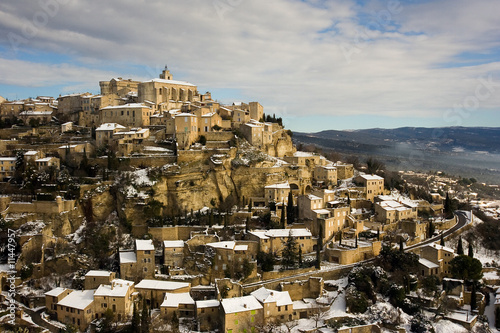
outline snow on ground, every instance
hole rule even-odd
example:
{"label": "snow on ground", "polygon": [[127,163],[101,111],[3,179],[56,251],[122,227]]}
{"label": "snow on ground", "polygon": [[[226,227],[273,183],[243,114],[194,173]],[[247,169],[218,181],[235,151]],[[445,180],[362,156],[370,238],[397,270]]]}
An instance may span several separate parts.
{"label": "snow on ground", "polygon": [[435,329],[436,333],[466,333],[469,331],[460,325],[452,322],[448,320],[441,320],[434,324],[433,325]]}
{"label": "snow on ground", "polygon": [[495,304],[494,306],[495,300],[495,293],[490,293],[490,304],[489,304],[485,307],[485,311],[484,313],[488,318],[489,324],[491,331],[495,333],[499,333],[500,331],[495,328]]}
{"label": "snow on ground", "polygon": [[151,181],[149,177],[148,176],[148,169],[139,169],[130,173],[136,178],[133,181],[134,184],[138,186],[152,186],[156,183],[155,181]]}

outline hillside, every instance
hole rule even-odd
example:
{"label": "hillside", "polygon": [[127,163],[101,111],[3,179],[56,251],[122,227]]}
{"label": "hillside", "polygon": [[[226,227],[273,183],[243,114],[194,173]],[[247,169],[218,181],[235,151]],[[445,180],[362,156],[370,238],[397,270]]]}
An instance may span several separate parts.
{"label": "hillside", "polygon": [[432,171],[441,171],[466,177],[474,177],[481,181],[500,185],[500,171],[498,167],[500,160],[500,128],[468,127],[426,128],[405,127],[394,129],[374,129],[341,131],[331,130],[314,133],[308,133],[294,132],[294,140],[297,145],[315,145],[324,150],[339,153],[342,157],[357,156],[361,162],[371,156],[383,161],[389,169],[397,170]]}

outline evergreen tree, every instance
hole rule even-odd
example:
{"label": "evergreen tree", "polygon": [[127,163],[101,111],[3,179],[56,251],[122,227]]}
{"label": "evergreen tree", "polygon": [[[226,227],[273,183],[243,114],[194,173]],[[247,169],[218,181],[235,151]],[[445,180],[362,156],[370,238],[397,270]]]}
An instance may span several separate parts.
{"label": "evergreen tree", "polygon": [[355,235],[355,248],[358,248],[358,235]]}
{"label": "evergreen tree", "polygon": [[245,227],[245,231],[248,233],[250,229],[250,218],[248,215],[246,220]]}
{"label": "evergreen tree", "polygon": [[377,240],[380,241],[380,228],[377,228]]}
{"label": "evergreen tree", "polygon": [[295,238],[290,236],[288,238],[282,251],[282,258],[281,262],[284,269],[289,269],[294,268],[298,261],[298,246],[297,242]]}
{"label": "evergreen tree", "polygon": [[133,309],[133,314],[131,324],[131,332],[138,332],[140,327],[140,316],[137,310],[137,307],[135,303],[134,302]]}
{"label": "evergreen tree", "polygon": [[149,321],[150,323],[149,312],[146,304],[146,300],[144,298],[143,302],[143,306],[141,316],[141,333],[148,333],[149,331]]}
{"label": "evergreen tree", "polygon": [[298,262],[300,268],[302,265],[302,251],[300,245],[298,248]]}
{"label": "evergreen tree", "polygon": [[285,229],[286,228],[285,213],[285,207],[284,203],[282,203],[281,208],[281,214],[280,225],[282,229]]}
{"label": "evergreen tree", "polygon": [[477,308],[476,291],[476,282],[472,283],[471,297],[471,301],[470,305],[471,311],[475,310]]}
{"label": "evergreen tree", "polygon": [[471,242],[469,242],[468,247],[468,256],[472,258],[474,257],[473,251],[473,247]]}
{"label": "evergreen tree", "polygon": [[321,224],[319,224],[319,232],[317,241],[316,256],[316,268],[319,269],[320,269],[321,257],[321,252],[323,245],[323,241],[322,243],[323,237],[323,228]]}
{"label": "evergreen tree", "polygon": [[428,230],[428,238],[431,238],[433,235],[435,231],[435,227],[432,221],[429,221]]}
{"label": "evergreen tree", "polygon": [[404,247],[403,240],[404,239],[400,238],[399,246],[399,250],[402,252],[404,252]]}
{"label": "evergreen tree", "polygon": [[342,231],[340,231],[339,238],[339,244],[341,247],[342,243]]}
{"label": "evergreen tree", "polygon": [[452,217],[453,213],[452,211],[451,198],[450,200],[449,195],[447,192],[444,206],[444,213],[446,218],[448,218]]}
{"label": "evergreen tree", "polygon": [[288,196],[287,213],[287,223],[289,224],[294,223],[295,219],[295,211],[293,203],[293,196],[292,191],[290,191]]}
{"label": "evergreen tree", "polygon": [[464,251],[462,241],[462,239],[460,235],[458,242],[457,251],[457,255],[464,255]]}
{"label": "evergreen tree", "polygon": [[495,310],[495,327],[498,329],[500,329],[500,307],[497,307]]}
{"label": "evergreen tree", "polygon": [[445,243],[443,233],[441,233],[440,240],[440,244],[441,246],[445,246]]}

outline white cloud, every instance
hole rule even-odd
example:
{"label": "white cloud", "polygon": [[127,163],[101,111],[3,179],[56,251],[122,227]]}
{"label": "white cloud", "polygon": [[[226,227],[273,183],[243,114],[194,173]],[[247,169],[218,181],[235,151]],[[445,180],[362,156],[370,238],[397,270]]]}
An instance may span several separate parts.
{"label": "white cloud", "polygon": [[[386,1],[373,1],[361,8],[355,1],[343,0],[315,1],[275,0],[271,1],[257,0],[117,1],[42,0],[70,2],[59,6],[55,15],[37,29],[36,35],[21,46],[31,49],[70,55],[82,65],[40,65],[30,82],[16,77],[16,70],[27,75],[31,72],[24,67],[37,67],[36,58],[30,63],[13,60],[0,60],[4,83],[37,86],[56,83],[60,80],[72,85],[96,87],[103,75],[146,78],[155,75],[167,62],[175,77],[199,84],[201,90],[230,88],[240,90],[243,97],[259,101],[270,110],[286,110],[286,115],[313,114],[376,114],[402,117],[433,116],[474,93],[478,77],[493,74],[494,80],[500,81],[500,63],[493,63],[458,68],[448,65],[464,52],[486,53],[499,45],[500,23],[495,16],[500,10],[498,1],[445,0],[414,4],[403,3],[397,13],[392,13],[388,22],[375,17],[389,8]],[[14,33],[20,36],[41,8],[26,0],[10,0],[0,5],[0,34]],[[96,69],[117,63],[131,63],[135,69],[129,73],[112,73]],[[481,108],[498,108],[500,101],[497,94],[481,102]],[[376,30],[367,29],[365,25],[373,21],[380,23]],[[348,62],[346,51],[353,51]],[[137,66],[144,66],[144,71],[137,71]]]}

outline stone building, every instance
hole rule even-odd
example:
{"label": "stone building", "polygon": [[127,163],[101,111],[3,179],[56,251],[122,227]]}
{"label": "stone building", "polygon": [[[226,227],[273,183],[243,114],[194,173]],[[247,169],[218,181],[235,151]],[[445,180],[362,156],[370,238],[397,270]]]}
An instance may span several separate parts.
{"label": "stone building", "polygon": [[163,241],[164,261],[164,265],[168,267],[182,267],[184,258],[184,241],[180,240],[176,240],[172,241]]}
{"label": "stone building", "polygon": [[337,168],[333,166],[329,165],[325,166],[320,165],[315,167],[313,173],[313,178],[319,185],[319,183],[325,186],[335,185],[336,187],[337,183]]}
{"label": "stone building", "polygon": [[248,232],[249,239],[259,243],[259,251],[270,253],[274,253],[279,256],[289,237],[293,237],[301,248],[303,254],[312,252],[317,240],[312,238],[312,233],[307,229],[272,229],[268,230],[256,230]]}
{"label": "stone building", "polygon": [[134,286],[134,282],[120,279],[113,279],[110,284],[101,284],[97,289],[94,294],[95,314],[95,318],[102,318],[107,310],[111,309],[117,321],[127,320],[132,315],[134,300],[133,292],[135,291]]}
{"label": "stone building", "polygon": [[160,307],[161,313],[164,319],[170,320],[173,316],[174,311],[177,318],[194,318],[196,314],[195,302],[188,292],[182,293],[166,293],[163,302]]}
{"label": "stone building", "polygon": [[420,249],[420,257],[429,261],[439,266],[438,274],[440,278],[447,277],[451,275],[449,263],[455,256],[453,249],[434,243],[432,243]]}
{"label": "stone building", "polygon": [[222,332],[227,333],[234,333],[246,330],[252,332],[256,330],[256,328],[262,326],[264,322],[264,318],[263,307],[257,299],[252,295],[240,297],[228,298],[221,300],[221,313],[220,311],[222,327]]}
{"label": "stone building", "polygon": [[164,301],[166,293],[186,293],[190,291],[191,284],[183,282],[164,281],[158,280],[145,279],[136,284],[135,288],[141,295],[146,301],[148,305],[152,308],[160,308],[160,306]]}
{"label": "stone building", "polygon": [[65,297],[60,300],[57,304],[57,320],[63,323],[72,325],[83,331],[87,329],[94,317],[94,294],[95,290],[83,290],[85,291],[74,290]]}
{"label": "stone building", "polygon": [[337,242],[333,242],[326,248],[325,255],[328,261],[340,264],[341,265],[347,265],[372,258],[379,255],[382,246],[380,241],[356,241],[352,239],[343,239],[341,245]]}
{"label": "stone building", "polygon": [[0,180],[5,181],[8,179],[13,177],[15,172],[17,158],[15,157],[0,157]]}
{"label": "stone building", "polygon": [[135,127],[145,127],[150,125],[150,118],[154,113],[154,109],[150,106],[146,104],[140,103],[128,103],[130,104],[111,106],[107,106],[100,109],[100,123],[118,123],[124,126]]}
{"label": "stone building", "polygon": [[135,245],[135,251],[122,251],[119,253],[120,263],[120,273],[122,278],[129,280],[138,281],[144,278],[152,278],[155,274],[155,249],[152,240],[136,240]]}
{"label": "stone building", "polygon": [[[256,242],[240,241],[237,242],[233,241],[225,241],[219,242],[209,243],[205,245],[214,252],[212,268],[212,279],[220,278],[224,278],[227,274],[229,272],[231,276],[238,273],[242,274],[244,269],[244,263],[245,259],[252,263],[255,261],[257,253],[258,243]],[[256,272],[256,265],[253,264],[255,274]]]}
{"label": "stone building", "polygon": [[99,147],[109,144],[112,142],[114,134],[118,132],[123,131],[127,128],[117,123],[103,123],[97,128],[96,129],[96,146]]}
{"label": "stone building", "polygon": [[62,288],[63,287],[58,287],[49,291],[44,294],[45,295],[46,309],[47,313],[51,315],[57,319],[57,310],[58,310],[57,306],[59,302],[73,291],[72,289]]}
{"label": "stone building", "polygon": [[375,195],[376,196],[384,194],[384,178],[376,175],[372,175],[363,174],[354,178],[355,182],[361,184],[361,186],[365,188],[365,195],[367,200],[374,202]]}
{"label": "stone building", "polygon": [[286,291],[279,291],[267,289],[264,287],[262,287],[250,293],[253,296],[260,302],[263,307],[264,321],[265,323],[270,322],[285,322],[294,320],[293,311],[293,303],[288,292]]}
{"label": "stone building", "polygon": [[269,185],[264,187],[266,203],[268,205],[269,202],[282,203],[288,204],[288,197],[290,190],[290,185],[287,181],[286,183],[281,183]]}
{"label": "stone building", "polygon": [[385,224],[390,224],[398,221],[412,219],[416,219],[418,214],[417,208],[413,207],[409,207],[403,204],[393,200],[383,201],[375,203],[375,215],[376,221],[381,222]]}
{"label": "stone building", "polygon": [[97,289],[101,284],[108,285],[110,285],[112,280],[114,280],[116,276],[116,273],[109,271],[95,270],[91,270],[86,273],[85,277],[84,288],[87,290],[93,289]]}
{"label": "stone building", "polygon": [[220,300],[201,300],[196,302],[196,318],[199,325],[199,331],[210,331],[214,330],[219,327],[219,321],[220,315],[219,317]]}

